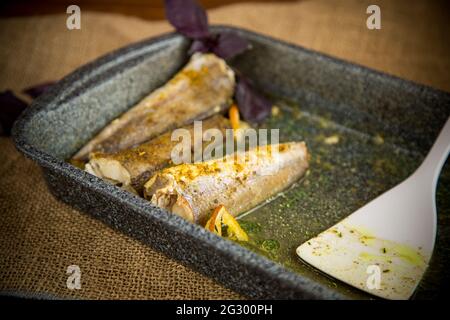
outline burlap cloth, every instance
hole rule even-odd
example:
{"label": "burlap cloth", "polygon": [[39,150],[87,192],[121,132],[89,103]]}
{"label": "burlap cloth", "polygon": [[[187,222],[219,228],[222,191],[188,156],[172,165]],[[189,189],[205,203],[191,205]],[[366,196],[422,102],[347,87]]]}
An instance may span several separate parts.
{"label": "burlap cloth", "polygon": [[[48,192],[39,168],[16,151],[10,139],[1,137],[0,145],[0,292],[26,296],[93,298],[181,299],[236,298],[240,296],[209,279],[167,258],[159,253],[54,199]],[[225,23],[244,27],[425,84],[450,91],[449,28],[449,11],[444,1],[405,0],[401,1],[314,0],[295,3],[241,4],[222,7],[208,12],[212,23]],[[172,30],[165,21],[150,22],[118,15],[84,12],[82,7],[81,31],[66,30],[65,14],[50,16],[4,19],[0,21],[0,90],[11,89],[18,91],[25,87],[44,81],[59,79],[75,68],[111,50],[141,39]],[[366,7],[373,2],[381,6],[382,28],[379,32],[366,29]],[[82,290],[69,290],[66,285],[68,265],[80,265]]]}

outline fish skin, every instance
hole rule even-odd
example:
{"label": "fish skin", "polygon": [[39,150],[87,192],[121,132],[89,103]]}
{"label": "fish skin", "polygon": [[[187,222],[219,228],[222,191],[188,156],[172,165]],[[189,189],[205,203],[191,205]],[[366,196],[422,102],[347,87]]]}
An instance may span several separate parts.
{"label": "fish skin", "polygon": [[104,128],[91,140],[72,157],[76,160],[87,160],[91,152],[113,153],[136,146],[165,132],[191,123],[195,120],[204,119],[225,110],[230,104],[234,91],[235,81],[234,72],[229,68],[224,60],[210,53],[206,54],[197,53],[193,55],[185,67],[163,86],[155,90],[133,107],[118,118],[114,120]]}
{"label": "fish skin", "polygon": [[232,159],[243,159],[244,153],[238,153],[226,156],[226,161],[218,159],[192,164],[183,164],[173,167],[164,169],[153,176],[144,186],[144,197],[156,205],[181,216],[189,221],[199,224],[204,225],[215,207],[221,204],[234,216],[247,211],[265,200],[287,188],[304,175],[308,167],[309,157],[308,151],[304,142],[292,142],[290,143],[279,144],[279,157],[274,157],[272,151],[277,145],[265,147],[258,147],[247,152],[247,156],[258,161],[249,162],[233,161]]}
{"label": "fish skin", "polygon": [[[137,194],[142,194],[144,184],[152,177],[155,172],[170,165],[171,161],[171,153],[173,149],[180,141],[171,141],[172,132],[170,131],[136,147],[118,152],[113,154],[92,153],[89,161],[86,165],[86,171],[99,177],[116,184],[119,183],[124,187],[130,186]],[[218,129],[223,133],[231,127],[229,120],[220,115],[215,115],[202,121],[202,130],[207,130],[213,128]],[[191,146],[194,146],[194,124],[182,128],[189,131],[191,138]],[[116,179],[112,179],[112,175],[108,176],[106,170],[104,170],[105,166],[112,166],[111,170],[118,170],[122,172],[113,174]]]}

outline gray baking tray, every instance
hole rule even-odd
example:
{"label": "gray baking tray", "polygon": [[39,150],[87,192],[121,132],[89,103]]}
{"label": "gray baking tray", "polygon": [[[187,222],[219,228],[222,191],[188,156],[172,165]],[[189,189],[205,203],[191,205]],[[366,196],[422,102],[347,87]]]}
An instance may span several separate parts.
{"label": "gray baking tray", "polygon": [[[311,173],[302,183],[256,211],[242,218],[243,223],[253,223],[266,231],[254,235],[255,241],[245,246],[226,240],[161,209],[132,194],[105,182],[65,162],[101,128],[132,106],[149,92],[164,84],[187,60],[188,41],[175,33],[165,35],[125,47],[85,65],[63,79],[28,108],[13,127],[13,135],[17,148],[41,166],[49,188],[55,197],[158,250],[184,264],[251,298],[300,299],[334,299],[367,298],[371,296],[329,278],[303,264],[294,254],[296,246],[330,226],[403,179],[419,165],[450,113],[450,94],[403,80],[249,31],[225,26],[214,26],[213,30],[238,32],[252,43],[254,48],[229,62],[248,77],[280,107],[281,115],[268,121],[264,126],[280,128],[281,140],[306,140],[312,154]],[[438,237],[431,265],[417,291],[416,298],[432,298],[440,295],[448,278],[449,256],[449,167],[447,163],[442,173],[438,190]],[[262,249],[259,245],[265,237],[277,238],[281,255]],[[337,147],[324,148],[320,137],[338,133],[343,141]]]}

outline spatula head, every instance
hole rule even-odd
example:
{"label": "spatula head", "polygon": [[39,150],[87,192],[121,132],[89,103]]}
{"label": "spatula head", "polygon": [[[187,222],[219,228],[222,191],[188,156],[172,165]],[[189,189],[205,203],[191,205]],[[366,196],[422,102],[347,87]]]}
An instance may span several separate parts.
{"label": "spatula head", "polygon": [[356,211],[344,220],[297,248],[297,253],[305,262],[342,281],[379,297],[390,299],[409,299],[414,292],[428,265],[433,250],[436,233],[436,227],[435,186],[431,179],[423,179],[422,174],[415,174],[403,182]]}
{"label": "spatula head", "polygon": [[344,220],[336,225],[298,247],[297,254],[306,262],[328,274],[342,281],[374,295],[389,299],[408,299],[413,293],[427,267],[428,258],[418,249],[396,243],[392,241],[377,238],[368,231],[358,227],[349,225]]}

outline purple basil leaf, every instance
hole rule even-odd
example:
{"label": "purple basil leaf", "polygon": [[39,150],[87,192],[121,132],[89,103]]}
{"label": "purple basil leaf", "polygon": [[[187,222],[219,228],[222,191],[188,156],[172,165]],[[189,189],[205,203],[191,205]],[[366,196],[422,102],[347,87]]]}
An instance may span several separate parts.
{"label": "purple basil leaf", "polygon": [[229,59],[245,51],[251,47],[249,42],[244,38],[233,32],[225,32],[219,34],[216,44],[212,51],[217,55],[225,59]]}
{"label": "purple basil leaf", "polygon": [[241,75],[239,75],[235,91],[235,98],[239,108],[240,112],[245,120],[251,122],[258,123],[260,122],[270,115],[272,103],[263,96],[256,91],[253,86],[249,79],[247,79]]}
{"label": "purple basil leaf", "polygon": [[50,89],[50,87],[54,85],[54,82],[44,82],[46,83],[39,84],[35,86],[27,88],[28,89],[23,90],[23,92],[27,94],[29,96],[34,99],[36,98],[49,89]]}
{"label": "purple basil leaf", "polygon": [[14,122],[21,113],[28,105],[27,103],[18,98],[9,90],[0,93],[0,134],[10,135],[12,126]]}
{"label": "purple basil leaf", "polygon": [[175,28],[178,32],[192,39],[198,39],[206,37],[209,35],[208,26],[208,21],[206,11],[194,0],[165,0],[165,4],[166,16],[169,21]]}

